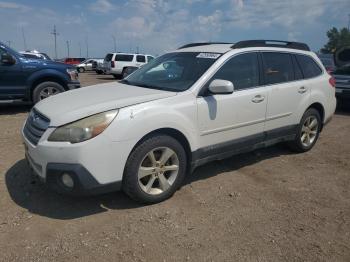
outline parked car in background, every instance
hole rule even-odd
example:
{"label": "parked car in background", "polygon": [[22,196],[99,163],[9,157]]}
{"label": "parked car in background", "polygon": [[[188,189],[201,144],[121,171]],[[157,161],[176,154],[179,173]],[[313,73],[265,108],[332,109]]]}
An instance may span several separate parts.
{"label": "parked car in background", "polygon": [[84,58],[66,58],[63,60],[65,64],[76,65],[80,64],[81,63],[87,59]]}
{"label": "parked car in background", "polygon": [[103,66],[103,63],[104,59],[95,59],[94,63],[93,61],[92,64],[92,70],[96,72],[96,74],[100,75],[105,73],[106,71]]}
{"label": "parked car in background", "polygon": [[334,58],[333,54],[318,54],[318,56],[322,63],[325,67],[328,72],[331,73],[336,69],[336,64],[335,66]]}
{"label": "parked car in background", "polygon": [[24,57],[34,59],[53,60],[45,53],[42,53],[36,50],[32,50],[34,51],[22,51],[18,52],[21,53]]}
{"label": "parked car in background", "polygon": [[336,85],[336,95],[338,99],[340,105],[350,105],[349,100],[350,102],[350,46],[346,47],[343,47],[337,50],[334,55],[335,63],[337,65],[337,69],[333,72],[333,76],[335,77]]}
{"label": "parked car in background", "polygon": [[[34,172],[54,190],[68,194],[91,194],[123,189],[131,198],[143,203],[157,203],[170,197],[181,185],[187,173],[191,170],[210,161],[223,159],[236,154],[285,142],[296,152],[308,152],[315,145],[320,133],[333,115],[336,107],[334,80],[327,72],[318,57],[303,43],[259,40],[239,42],[235,44],[199,43],[190,44],[163,55],[143,66],[123,80],[84,88],[53,97],[36,105],[32,110],[22,131],[27,159]],[[36,125],[33,119],[40,123],[40,131],[34,138],[29,131]]]}
{"label": "parked car in background", "polygon": [[68,90],[75,89],[80,87],[80,83],[78,78],[78,74],[75,67],[61,63],[55,62],[50,60],[36,59],[28,58],[0,42],[0,103],[28,102],[32,103],[36,103],[48,97]]}
{"label": "parked car in background", "polygon": [[96,59],[88,59],[86,60],[81,63],[77,65],[76,66],[76,67],[78,71],[78,72],[82,73],[86,71],[90,71],[95,69],[93,69],[93,63],[98,60]]}
{"label": "parked car in background", "polygon": [[150,55],[141,54],[121,53],[110,53],[108,54],[107,54],[104,60],[104,68],[106,68],[106,73],[112,75],[116,78],[118,78],[124,75],[127,68],[130,67],[136,67],[138,68],[154,59],[154,57]]}

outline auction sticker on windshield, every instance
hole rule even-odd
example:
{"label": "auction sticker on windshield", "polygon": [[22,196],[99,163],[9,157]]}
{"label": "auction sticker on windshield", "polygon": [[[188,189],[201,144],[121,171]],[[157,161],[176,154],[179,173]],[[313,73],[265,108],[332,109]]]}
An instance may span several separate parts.
{"label": "auction sticker on windshield", "polygon": [[219,55],[221,54],[213,53],[201,53],[197,55],[197,58],[203,58],[216,59],[221,56]]}

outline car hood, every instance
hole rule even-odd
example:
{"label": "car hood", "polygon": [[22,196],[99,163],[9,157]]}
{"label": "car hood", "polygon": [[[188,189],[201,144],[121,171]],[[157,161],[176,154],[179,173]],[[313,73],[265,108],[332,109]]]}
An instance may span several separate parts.
{"label": "car hood", "polygon": [[21,57],[20,58],[20,59],[25,68],[27,66],[42,67],[46,67],[50,68],[50,67],[66,69],[64,68],[74,68],[73,66],[58,62],[52,61],[53,60],[36,59],[32,59]]}
{"label": "car hood", "polygon": [[60,126],[83,118],[95,114],[106,111],[142,103],[154,100],[175,96],[178,93],[151,89],[128,85],[116,82],[110,82],[112,83],[101,84],[82,88],[62,93],[48,98],[35,105],[35,108],[44,115],[50,119],[50,126]]}

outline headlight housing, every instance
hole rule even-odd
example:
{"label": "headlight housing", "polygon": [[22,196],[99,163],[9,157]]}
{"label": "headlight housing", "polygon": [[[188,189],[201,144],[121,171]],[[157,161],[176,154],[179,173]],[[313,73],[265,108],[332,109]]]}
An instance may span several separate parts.
{"label": "headlight housing", "polygon": [[66,125],[59,127],[49,136],[48,141],[57,142],[62,142],[79,143],[90,139],[102,133],[110,124],[117,115],[119,110],[113,110],[93,115],[88,117]]}
{"label": "headlight housing", "polygon": [[79,77],[78,78],[78,73],[76,68],[68,68],[66,71],[70,77],[72,81],[77,81]]}

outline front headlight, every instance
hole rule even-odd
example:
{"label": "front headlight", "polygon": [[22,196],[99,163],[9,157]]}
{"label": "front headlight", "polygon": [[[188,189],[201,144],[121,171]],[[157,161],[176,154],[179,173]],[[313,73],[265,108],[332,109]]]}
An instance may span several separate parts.
{"label": "front headlight", "polygon": [[72,81],[77,81],[79,77],[78,76],[78,72],[76,68],[69,68],[66,70]]}
{"label": "front headlight", "polygon": [[48,141],[63,142],[77,143],[82,142],[97,136],[103,132],[110,124],[117,115],[119,110],[113,110],[94,115],[63,126],[59,127],[49,136]]}

